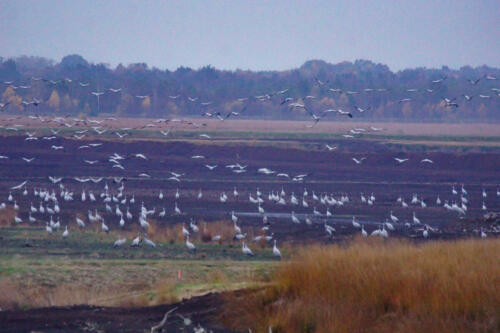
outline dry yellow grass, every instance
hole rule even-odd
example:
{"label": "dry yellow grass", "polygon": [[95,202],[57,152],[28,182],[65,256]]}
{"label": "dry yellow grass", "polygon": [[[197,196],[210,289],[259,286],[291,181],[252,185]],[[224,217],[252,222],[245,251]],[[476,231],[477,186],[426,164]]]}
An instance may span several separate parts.
{"label": "dry yellow grass", "polygon": [[92,285],[79,285],[72,283],[64,283],[53,286],[43,285],[29,281],[20,282],[5,278],[0,280],[0,304],[3,309],[12,309],[28,307],[40,307],[61,306],[78,305],[82,304],[106,306],[119,306],[126,307],[147,306],[171,303],[177,301],[174,290],[176,285],[174,281],[163,280],[151,286],[146,282],[140,282],[134,281],[133,285],[122,283],[118,283],[113,286],[108,285],[100,286],[98,282]]}
{"label": "dry yellow grass", "polygon": [[283,263],[276,273],[273,284],[269,287],[231,300],[224,316],[233,327],[239,329],[251,327],[258,332],[266,332],[269,325],[274,327],[273,332],[494,332],[500,331],[500,239],[466,240],[452,242],[434,242],[417,245],[401,242],[357,241],[345,248],[337,246],[315,246],[304,249],[290,262]]}
{"label": "dry yellow grass", "polygon": [[14,222],[15,211],[13,207],[9,205],[1,211],[0,216],[0,227],[11,226]]}

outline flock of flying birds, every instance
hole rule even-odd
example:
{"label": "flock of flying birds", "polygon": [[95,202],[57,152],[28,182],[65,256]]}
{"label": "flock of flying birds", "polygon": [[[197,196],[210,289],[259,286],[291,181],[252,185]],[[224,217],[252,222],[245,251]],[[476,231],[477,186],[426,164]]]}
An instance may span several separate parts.
{"label": "flock of flying birds", "polygon": [[[239,117],[246,111],[250,103],[266,102],[274,98],[280,98],[280,105],[285,105],[291,110],[302,110],[306,112],[313,122],[309,127],[313,127],[323,118],[332,114],[351,118],[357,113],[363,113],[372,110],[371,106],[362,107],[355,104],[348,106],[345,111],[341,108],[333,109],[328,109],[315,113],[312,103],[318,97],[311,95],[296,97],[288,96],[289,88],[278,91],[255,96],[239,98],[235,101],[245,104],[239,113],[234,111],[226,112],[217,111],[217,105],[212,101],[203,101],[199,98],[180,94],[167,96],[173,100],[184,98],[191,103],[195,103],[205,110],[200,114],[205,117],[218,119],[223,121],[231,117]],[[4,85],[15,90],[30,90],[32,82],[41,81],[50,86],[77,84],[81,87],[90,89],[88,93],[96,97],[98,113],[100,113],[100,98],[106,94],[121,94],[124,88],[109,88],[102,90],[92,91],[90,82],[77,82],[67,78],[56,80],[32,77],[30,84],[20,84],[16,85],[14,81],[1,81]],[[390,90],[385,88],[366,88],[361,91],[346,90],[329,86],[329,81],[323,82],[315,76],[314,84],[333,94],[343,94],[353,96],[363,93],[367,94],[382,93]],[[412,101],[412,94],[420,92],[430,94],[440,92],[439,88],[449,78],[445,76],[431,81],[425,89],[409,88],[405,90],[408,96],[396,101],[400,104]],[[441,97],[443,105],[448,108],[459,108],[457,97]],[[476,86],[483,80],[496,81],[497,77],[486,73],[483,77],[467,80],[472,86]],[[30,106],[36,107],[45,102],[32,96],[32,101],[22,100],[21,104],[26,108]],[[476,96],[464,93],[460,96],[466,102],[470,102]],[[478,99],[491,99],[492,95],[488,93],[477,94]],[[152,95],[134,95],[139,101],[152,97]],[[500,96],[500,88],[490,88],[493,95]],[[0,111],[4,111],[10,102],[0,103]]]}
{"label": "flock of flying birds", "polygon": [[[129,244],[134,247],[142,245],[156,247],[155,243],[148,238],[149,218],[162,219],[173,215],[190,216],[181,210],[180,198],[184,195],[178,188],[173,197],[173,209],[167,213],[166,208],[148,207],[143,199],[139,204],[133,192],[126,193],[122,176],[112,177],[117,188],[112,188],[104,177],[82,176],[71,179],[52,175],[49,180],[53,188],[33,187],[29,190],[30,178],[11,188],[7,200],[15,212],[14,222],[18,224],[25,222],[20,212],[28,212],[27,218],[30,223],[45,222],[47,234],[55,234],[62,229],[62,237],[68,237],[72,223],[76,228],[84,229],[90,224],[100,223],[101,230],[107,233],[111,229],[123,229],[126,225],[135,224],[140,232]],[[277,257],[281,257],[273,231],[273,226],[269,221],[273,206],[287,207],[291,211],[287,218],[292,224],[322,225],[326,237],[332,237],[336,232],[332,211],[353,201],[348,194],[315,193],[304,188],[301,196],[286,192],[282,186],[281,190],[270,191],[267,196],[259,190],[248,192],[248,201],[255,206],[256,212],[262,219],[262,233],[249,240],[241,225],[241,216],[233,210],[229,213],[234,231],[234,239],[241,242],[241,250],[244,255],[253,256],[253,251],[246,243],[250,241],[273,243],[272,253]],[[31,119],[75,129],[71,138],[78,141],[87,138],[85,143],[78,147],[79,155],[83,157],[82,162],[90,168],[95,165],[109,162],[109,167],[120,174],[119,170],[125,170],[127,159],[149,160],[148,155],[139,152],[124,156],[116,152],[108,156],[107,161],[93,160],[84,157],[87,150],[96,149],[108,142],[91,142],[87,140],[114,131],[112,126],[104,127],[106,123],[117,120],[112,117],[101,119],[86,119],[62,117],[45,117],[30,115]],[[370,235],[388,237],[391,231],[404,228],[414,235],[426,238],[433,232],[438,233],[440,229],[421,222],[414,212],[412,222],[403,222],[390,211],[385,222],[380,223],[369,233],[365,228],[365,224],[353,217],[349,224],[363,236]],[[306,104],[315,96],[299,98],[286,97],[287,89],[275,93],[240,99],[239,102],[252,101],[264,102],[276,96],[282,98],[281,105],[287,105],[291,110],[302,109],[309,113],[313,121],[312,127],[329,113],[353,117],[351,112],[331,108],[315,115]],[[295,175],[263,167],[251,171],[246,164],[235,163],[223,166],[236,174],[248,173],[276,177],[288,181],[302,183],[310,175],[306,173]],[[452,193],[457,198],[443,203],[438,195],[434,205],[463,216],[467,213],[468,197],[467,191],[463,185],[459,193],[453,186]],[[48,142],[42,147],[56,151],[65,149],[64,145],[55,145],[50,141],[59,138],[59,130],[51,128],[52,136],[39,136],[34,132],[24,131],[26,144],[30,142]],[[86,219],[73,212],[74,218],[62,222],[59,216],[64,206],[78,200],[88,205]],[[196,252],[196,246],[189,238],[200,231],[200,226],[191,218],[189,224],[183,222],[182,231],[187,249]],[[408,204],[402,196],[395,201],[404,208],[413,207],[426,208],[428,204],[415,193]],[[235,186],[229,191],[220,193],[217,199],[225,204],[235,200],[243,200],[242,195]],[[241,115],[236,112],[225,113],[204,111],[202,116],[224,120]],[[158,119],[144,127],[155,129],[156,124],[182,122],[199,127],[195,122],[177,119]],[[219,165],[206,163],[204,155],[192,155],[192,160],[198,160],[210,172],[216,172]],[[171,172],[168,181],[182,183],[187,172]],[[377,202],[374,194],[367,196],[360,194],[360,203],[372,206]],[[110,88],[105,91],[89,92],[98,98],[106,93],[121,93],[121,89]],[[129,128],[122,128],[114,132],[119,139],[132,135]],[[494,228],[477,230],[481,237],[486,237],[489,232],[497,234],[500,230]],[[355,128],[343,136],[348,138],[367,131],[363,128]],[[459,107],[456,99],[444,98],[445,106],[453,108]],[[124,246],[128,240],[120,236],[114,243],[115,248]],[[104,186],[99,190],[91,190],[84,184],[98,184],[104,181]],[[201,102],[195,97],[187,97],[189,101],[208,107],[212,102]],[[56,81],[33,78],[54,85],[64,82],[71,83],[69,79]],[[353,165],[360,165],[365,161],[365,157],[352,157]],[[22,133],[22,126],[14,125],[3,129]],[[12,81],[3,83],[15,89],[29,89],[29,86],[14,86]],[[397,165],[406,163],[410,159],[393,157]],[[306,214],[295,214],[295,207],[311,210]],[[36,106],[43,102],[34,99],[22,104]],[[21,159],[26,163],[31,163],[38,157],[26,156]],[[157,195],[160,202],[169,200],[161,190]],[[0,155],[0,169],[2,163],[8,163],[10,156]],[[354,110],[361,113],[369,111],[370,107],[362,108],[354,105]],[[138,179],[148,179],[152,176],[144,172],[137,174]],[[82,184],[78,190],[70,190],[73,181]],[[363,93],[383,92],[384,89],[367,89]],[[334,151],[338,147],[325,144],[325,150]],[[328,83],[316,79],[316,84],[325,88]],[[18,201],[30,202],[29,207],[20,207]],[[433,86],[445,81],[445,77],[431,82]],[[331,93],[343,93],[341,89],[327,88]],[[424,158],[419,163],[433,164],[432,159]],[[204,194],[200,188],[196,200],[202,200]],[[492,75],[485,75],[484,80],[497,80]],[[210,140],[209,134],[199,134],[200,138]],[[215,235],[212,240],[216,242],[221,241],[221,235]],[[345,91],[349,96],[361,93],[356,91]],[[481,79],[470,80],[471,85],[477,85]],[[78,82],[81,87],[88,87],[90,83]],[[481,193],[484,200],[488,196],[484,188]],[[169,136],[169,131],[159,130],[162,135]],[[470,101],[473,97],[464,94],[465,101]],[[412,98],[404,98],[399,103],[409,102]],[[8,205],[2,201],[0,209],[5,209]],[[137,95],[137,99],[145,99],[147,95]],[[487,207],[483,201],[481,209],[486,211]],[[375,132],[382,128],[369,127]],[[492,98],[480,94],[478,98]],[[9,103],[0,105],[3,110]],[[408,88],[409,93],[417,90]],[[177,95],[171,99],[182,98]],[[498,189],[495,196],[500,197]],[[434,91],[429,88],[428,93]]]}

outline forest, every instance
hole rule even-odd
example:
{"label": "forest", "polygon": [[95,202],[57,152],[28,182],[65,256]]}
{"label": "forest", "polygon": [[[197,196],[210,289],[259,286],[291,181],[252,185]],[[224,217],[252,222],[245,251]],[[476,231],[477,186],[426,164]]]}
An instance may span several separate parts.
{"label": "forest", "polygon": [[291,120],[310,119],[311,114],[323,116],[325,120],[339,119],[337,113],[321,113],[325,110],[333,109],[351,112],[354,119],[385,121],[418,122],[487,122],[500,120],[500,69],[486,66],[451,69],[445,66],[439,69],[416,68],[393,72],[385,65],[366,60],[333,64],[320,60],[309,60],[298,68],[281,71],[218,70],[210,65],[197,69],[179,67],[174,71],[151,68],[146,63],[120,64],[114,68],[104,63],[90,63],[79,55],[68,55],[59,62],[40,57],[24,56],[8,59],[0,58],[0,100],[3,112],[11,114],[53,114],[81,116],[162,117],[193,117],[223,115],[218,117],[224,119],[229,115],[242,118]]}

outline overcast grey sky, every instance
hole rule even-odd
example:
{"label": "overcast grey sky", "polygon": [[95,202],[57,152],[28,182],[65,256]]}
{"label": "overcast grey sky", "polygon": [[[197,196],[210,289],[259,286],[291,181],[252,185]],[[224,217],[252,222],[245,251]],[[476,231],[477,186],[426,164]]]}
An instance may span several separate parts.
{"label": "overcast grey sky", "polygon": [[148,1],[110,0],[102,1],[0,0],[0,56],[37,55],[59,60],[65,55],[76,53],[93,62],[104,62],[112,65],[142,62],[164,69],[174,69],[182,65],[196,68],[209,64],[222,69],[254,69],[258,70],[294,68],[311,59],[322,59],[333,63],[345,60],[366,59],[387,64],[393,70],[419,66],[438,67],[445,65],[455,68],[468,64],[475,66],[484,64],[500,67],[500,0],[464,0],[324,1],[207,1]]}

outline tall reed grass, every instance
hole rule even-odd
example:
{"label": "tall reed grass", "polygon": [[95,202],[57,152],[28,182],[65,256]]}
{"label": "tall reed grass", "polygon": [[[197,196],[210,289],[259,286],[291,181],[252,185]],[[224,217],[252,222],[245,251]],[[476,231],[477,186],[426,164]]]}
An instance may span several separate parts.
{"label": "tall reed grass", "polygon": [[346,247],[336,246],[315,246],[304,248],[292,260],[283,263],[276,273],[270,287],[246,294],[242,297],[230,298],[223,318],[234,328],[240,329],[251,327],[258,332],[267,332],[268,326],[274,326],[273,332],[500,332],[500,239],[464,240],[452,242],[433,242],[417,245],[399,241],[384,242],[376,240],[356,241]]}

